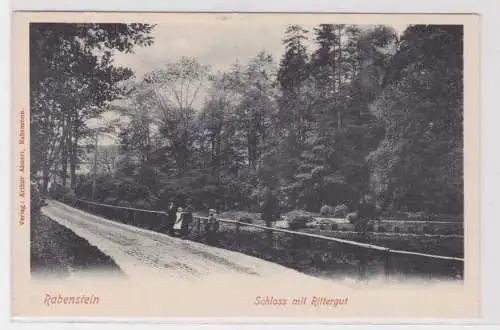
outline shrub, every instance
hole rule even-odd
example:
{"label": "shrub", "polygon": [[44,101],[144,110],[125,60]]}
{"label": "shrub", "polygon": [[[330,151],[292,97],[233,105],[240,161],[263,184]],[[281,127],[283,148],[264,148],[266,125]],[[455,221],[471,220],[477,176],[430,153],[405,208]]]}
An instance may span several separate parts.
{"label": "shrub", "polygon": [[30,211],[33,215],[41,209],[41,207],[45,205],[45,201],[37,185],[33,183],[31,183],[30,188]]}
{"label": "shrub", "polygon": [[379,226],[378,228],[378,232],[383,233],[384,233],[388,232],[387,228],[384,226]]}
{"label": "shrub", "polygon": [[421,211],[422,212],[408,213],[408,220],[415,221],[426,221],[429,219],[429,215],[425,212]]}
{"label": "shrub", "polygon": [[357,213],[355,212],[351,212],[353,213],[348,213],[346,216],[346,220],[349,221],[349,222],[354,224],[356,222],[357,218]]}
{"label": "shrub", "polygon": [[393,219],[394,217],[394,212],[386,211],[382,211],[381,210],[380,215],[382,218]]}
{"label": "shrub", "polygon": [[338,205],[334,208],[333,215],[335,217],[346,217],[346,216],[348,212],[348,207],[344,204],[340,204],[342,205]]}
{"label": "shrub", "polygon": [[245,223],[254,223],[260,219],[260,214],[258,213],[254,213],[242,211],[227,211],[229,212],[224,212],[219,215],[218,217],[226,219],[234,220]]}
{"label": "shrub", "polygon": [[440,234],[445,235],[450,235],[457,234],[457,231],[450,228],[445,228],[441,229],[441,230]]}
{"label": "shrub", "polygon": [[151,209],[152,207],[151,203],[145,200],[137,200],[133,203],[133,207],[135,208],[142,209]]}
{"label": "shrub", "polygon": [[335,208],[333,206],[327,205],[323,205],[320,210],[320,214],[323,216],[332,216],[334,214]]}
{"label": "shrub", "polygon": [[74,194],[71,188],[69,187],[54,183],[51,187],[49,191],[49,196],[57,200],[60,199],[65,196],[74,196]]}
{"label": "shrub", "polygon": [[244,223],[252,224],[254,221],[251,217],[245,216],[241,216],[243,217],[240,217],[238,221]]}
{"label": "shrub", "polygon": [[130,202],[123,200],[119,200],[121,201],[118,201],[117,205],[121,207],[130,207],[132,206]]}
{"label": "shrub", "polygon": [[[306,228],[310,228],[313,229],[318,227],[318,223],[314,221],[312,222],[310,222],[306,223]],[[288,222],[287,223],[288,225]]]}
{"label": "shrub", "polygon": [[430,227],[426,226],[424,226],[423,229],[423,233],[426,234],[431,234],[433,231]]}
{"label": "shrub", "polygon": [[309,223],[313,221],[313,215],[310,213],[306,211],[300,210],[293,210],[295,211],[288,212],[285,216],[289,225],[290,229],[298,229],[305,228],[307,223]]}

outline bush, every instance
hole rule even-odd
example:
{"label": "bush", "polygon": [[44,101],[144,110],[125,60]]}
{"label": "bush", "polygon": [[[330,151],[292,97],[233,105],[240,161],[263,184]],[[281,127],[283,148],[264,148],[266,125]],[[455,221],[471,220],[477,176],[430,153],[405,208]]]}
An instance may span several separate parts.
{"label": "bush", "polygon": [[383,233],[384,233],[388,232],[388,229],[384,226],[379,226],[378,228],[378,232]]}
{"label": "bush", "polygon": [[218,217],[226,219],[234,220],[245,223],[254,223],[260,219],[260,214],[258,213],[254,213],[243,211],[227,211],[229,212],[224,212],[219,215]]}
{"label": "bush", "polygon": [[312,222],[314,219],[312,214],[306,211],[302,210],[293,210],[295,211],[288,212],[285,216],[286,219],[289,225],[290,229],[299,229],[306,228],[306,224]]}
{"label": "bush", "polygon": [[151,209],[152,207],[151,203],[145,200],[137,200],[133,203],[133,207],[135,208],[142,209]]}
{"label": "bush", "polygon": [[353,213],[348,213],[346,216],[346,220],[353,224],[356,222],[357,218],[357,213],[355,212],[351,212]]}
{"label": "bush", "polygon": [[433,232],[433,231],[430,227],[426,226],[424,226],[423,229],[423,233],[426,234],[432,234]]}
{"label": "bush", "polygon": [[38,212],[41,208],[41,207],[45,205],[45,201],[37,185],[33,183],[31,183],[30,188],[30,211],[33,215]]}
{"label": "bush", "polygon": [[49,196],[57,200],[63,198],[61,197],[70,196],[74,196],[74,194],[71,188],[70,187],[59,185],[61,184],[53,183],[49,191]]}
{"label": "bush", "polygon": [[327,205],[323,205],[320,210],[320,214],[323,216],[332,216],[334,214],[335,208],[333,206]]}
{"label": "bush", "polygon": [[338,205],[334,208],[333,215],[335,217],[342,217],[342,218],[346,217],[346,216],[348,212],[348,207],[344,204],[340,204],[342,205]]}
{"label": "bush", "polygon": [[252,224],[255,221],[251,218],[246,216],[242,216],[238,221],[244,223]]}
{"label": "bush", "polygon": [[119,206],[122,207],[132,207],[131,203],[127,201],[121,200],[119,201],[117,202],[119,203],[115,203]]}
{"label": "bush", "polygon": [[442,235],[456,235],[460,234],[458,230],[450,228],[444,228],[440,230],[439,231],[438,233]]}
{"label": "bush", "polygon": [[408,220],[413,221],[428,221],[429,219],[429,215],[425,212],[421,211],[421,212],[410,213],[406,214],[408,215]]}

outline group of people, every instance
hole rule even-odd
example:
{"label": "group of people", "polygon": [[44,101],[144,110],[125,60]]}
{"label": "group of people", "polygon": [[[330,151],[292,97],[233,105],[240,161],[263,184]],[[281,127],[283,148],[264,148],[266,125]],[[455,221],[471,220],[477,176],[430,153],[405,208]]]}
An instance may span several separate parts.
{"label": "group of people", "polygon": [[[188,206],[185,208],[176,206],[174,202],[170,201],[167,211],[167,217],[165,225],[165,232],[173,236],[177,234],[181,236],[185,236],[189,233],[188,229],[192,219],[192,209]],[[368,221],[374,218],[377,212],[374,202],[370,195],[366,194],[359,203],[357,212],[358,218],[356,225],[358,231],[364,236],[366,233]],[[279,202],[275,195],[268,190],[264,196],[264,200],[261,206],[262,210],[262,217],[267,226],[271,227],[272,222],[279,218]],[[216,210],[210,208],[209,216],[204,223],[204,230],[206,242],[214,245],[217,241],[217,237],[220,227],[219,221],[216,216]]]}
{"label": "group of people", "polygon": [[[172,200],[169,204],[167,211],[167,217],[165,225],[165,230],[169,235],[173,236],[178,233],[182,236],[186,236],[189,232],[189,225],[192,221],[192,208],[188,206],[184,209],[183,207],[177,207]],[[216,210],[210,209],[208,218],[206,221],[204,226],[207,243],[211,244],[215,244],[217,239],[217,233],[219,229],[219,222],[216,217]]]}

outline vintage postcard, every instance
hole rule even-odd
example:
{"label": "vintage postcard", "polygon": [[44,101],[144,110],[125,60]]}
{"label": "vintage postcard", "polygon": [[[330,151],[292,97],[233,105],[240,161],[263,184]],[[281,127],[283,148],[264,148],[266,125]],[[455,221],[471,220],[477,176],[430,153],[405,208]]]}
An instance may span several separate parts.
{"label": "vintage postcard", "polygon": [[16,135],[12,137],[12,317],[17,318],[105,319],[220,320],[339,321],[459,319],[479,319],[480,280],[479,161],[479,17],[475,15],[385,15],[358,14],[15,12],[13,16],[12,125]]}

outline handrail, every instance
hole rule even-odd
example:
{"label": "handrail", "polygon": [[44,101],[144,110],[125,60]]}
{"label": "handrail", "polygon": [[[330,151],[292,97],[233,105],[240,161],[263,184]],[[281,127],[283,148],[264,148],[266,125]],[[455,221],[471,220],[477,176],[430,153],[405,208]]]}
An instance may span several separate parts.
{"label": "handrail", "polygon": [[120,206],[108,204],[99,203],[90,201],[84,200],[77,198],[72,197],[72,199],[86,203],[94,205],[96,205],[113,208],[124,209],[137,211],[153,213],[160,214],[166,214],[166,212],[162,211],[152,210],[142,209],[127,207]]}
{"label": "handrail", "polygon": [[386,223],[404,223],[423,224],[446,224],[463,225],[463,222],[459,221],[436,221],[432,220],[428,221],[429,220],[378,220],[379,222]]}
{"label": "handrail", "polygon": [[[407,224],[405,223],[422,224],[446,224],[463,225],[463,222],[459,221],[450,221],[418,220],[400,220],[378,219],[372,219],[368,221],[370,222],[381,223],[402,223]],[[337,219],[339,218],[319,217],[314,217],[318,222],[323,221],[328,221],[333,219]],[[339,222],[339,224],[345,223],[347,222]]]}
{"label": "handrail", "polygon": [[[223,219],[217,219],[222,222],[238,224],[244,226],[252,227],[275,232],[280,232],[294,235],[320,239],[351,245],[378,250],[386,251],[390,250],[388,248],[375,245],[342,239],[327,236],[308,233],[300,232],[278,228],[274,228],[260,225],[252,224],[241,222],[235,220]],[[202,217],[196,216],[196,218],[203,219],[207,219],[206,217]]]}
{"label": "handrail", "polygon": [[[315,234],[301,232],[278,228],[275,228],[259,225],[242,222],[235,220],[219,218],[219,221],[238,225],[257,228],[269,231],[285,233],[293,235],[319,239],[327,241],[340,243],[355,246],[381,251],[388,253],[412,255],[445,260],[451,260],[464,262],[464,258],[452,257],[422,253],[400,250],[396,250],[376,245],[348,240],[338,238]],[[136,211],[146,212],[160,214],[166,214],[166,212],[160,211],[134,208],[117,206],[113,205],[94,202],[80,199],[75,197],[71,197],[72,199],[91,204],[114,208],[126,209]],[[192,217],[194,218],[206,220],[209,218],[195,215]]]}
{"label": "handrail", "polygon": [[426,257],[441,259],[446,260],[464,261],[464,259],[462,258],[452,257],[436,255],[422,253],[416,252],[407,251],[401,250],[396,250],[390,249],[389,253],[403,254],[410,255],[414,255]]}

